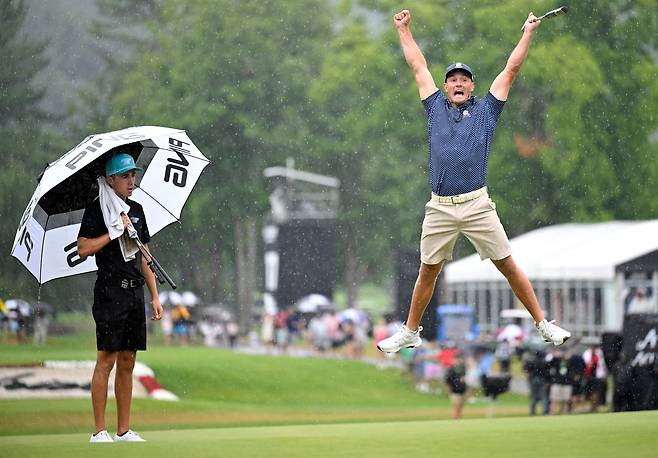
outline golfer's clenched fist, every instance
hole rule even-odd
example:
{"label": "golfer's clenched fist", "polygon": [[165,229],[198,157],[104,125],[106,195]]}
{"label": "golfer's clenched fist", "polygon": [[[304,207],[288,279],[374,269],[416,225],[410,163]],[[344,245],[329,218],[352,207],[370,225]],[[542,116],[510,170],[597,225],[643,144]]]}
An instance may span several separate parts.
{"label": "golfer's clenched fist", "polygon": [[409,11],[405,9],[394,15],[394,24],[396,28],[406,27],[410,21],[411,15]]}
{"label": "golfer's clenched fist", "polygon": [[541,23],[541,19],[540,21],[532,12],[530,12],[523,26],[522,30],[529,32],[531,32],[538,28]]}

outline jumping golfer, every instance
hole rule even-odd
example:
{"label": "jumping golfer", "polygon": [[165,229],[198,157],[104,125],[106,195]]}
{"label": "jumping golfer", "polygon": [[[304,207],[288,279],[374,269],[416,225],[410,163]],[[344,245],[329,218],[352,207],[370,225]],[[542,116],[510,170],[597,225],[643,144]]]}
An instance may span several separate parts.
{"label": "jumping golfer", "polygon": [[538,330],[545,341],[561,346],[570,336],[569,332],[546,320],[528,278],[513,260],[509,241],[485,186],[487,161],[495,128],[513,82],[526,58],[533,34],[541,24],[531,12],[526,20],[521,39],[509,57],[505,68],[495,79],[485,97],[479,100],[471,95],[475,87],[473,70],[467,65],[459,62],[447,66],[443,86],[445,96],[437,87],[421,51],[412,36],[409,26],[411,15],[407,9],[394,15],[394,24],[397,29],[405,59],[413,71],[422,102],[428,114],[429,140],[429,171],[432,194],[430,201],[426,204],[421,239],[421,263],[406,322],[396,334],[379,342],[377,347],[384,352],[396,352],[402,347],[413,348],[421,344],[419,323],[432,295],[437,277],[446,261],[451,259],[455,241],[461,232],[474,246],[482,259],[490,259],[508,281],[514,293],[534,318]]}
{"label": "jumping golfer", "polygon": [[[78,254],[83,259],[96,254],[97,277],[94,289],[93,316],[96,324],[97,358],[91,385],[92,402],[96,431],[90,438],[90,442],[114,442],[106,429],[105,418],[109,375],[116,362],[115,393],[117,408],[117,432],[114,436],[114,441],[143,442],[142,438],[129,428],[132,393],[132,379],[137,350],[146,350],[146,323],[143,284],[146,283],[152,299],[152,320],[160,320],[163,310],[159,301],[155,277],[147,265],[143,256],[138,252],[134,254],[134,259],[126,261],[118,238],[111,240],[101,207],[100,199],[95,199],[85,210],[78,236]],[[143,210],[140,204],[129,199],[134,189],[137,167],[131,155],[123,153],[112,157],[107,163],[105,169],[105,179],[112,191],[130,207],[129,213],[120,215],[125,229],[132,225],[146,248],[150,238]]]}

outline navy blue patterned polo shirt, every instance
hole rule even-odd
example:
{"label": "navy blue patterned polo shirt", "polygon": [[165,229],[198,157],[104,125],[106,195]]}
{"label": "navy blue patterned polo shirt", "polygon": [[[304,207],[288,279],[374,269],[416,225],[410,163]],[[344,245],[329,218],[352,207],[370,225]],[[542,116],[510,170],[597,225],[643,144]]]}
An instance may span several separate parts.
{"label": "navy blue patterned polo shirt", "polygon": [[429,151],[429,176],[433,194],[448,196],[467,193],[485,186],[487,163],[496,123],[502,111],[505,102],[496,99],[489,91],[483,99],[472,97],[459,107],[452,106],[440,89],[422,101],[428,113]]}

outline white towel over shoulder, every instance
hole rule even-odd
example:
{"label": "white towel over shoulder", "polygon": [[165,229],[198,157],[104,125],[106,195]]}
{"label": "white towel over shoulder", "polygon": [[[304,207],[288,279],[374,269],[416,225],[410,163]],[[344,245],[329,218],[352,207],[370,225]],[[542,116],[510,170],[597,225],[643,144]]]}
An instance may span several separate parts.
{"label": "white towel over shoulder", "polygon": [[139,249],[135,241],[129,238],[125,233],[125,229],[121,215],[121,213],[129,214],[130,206],[116,194],[106,181],[104,177],[98,177],[97,180],[99,188],[99,201],[105,225],[106,225],[111,240],[118,238],[123,256],[125,261],[127,261],[135,259],[135,255]]}

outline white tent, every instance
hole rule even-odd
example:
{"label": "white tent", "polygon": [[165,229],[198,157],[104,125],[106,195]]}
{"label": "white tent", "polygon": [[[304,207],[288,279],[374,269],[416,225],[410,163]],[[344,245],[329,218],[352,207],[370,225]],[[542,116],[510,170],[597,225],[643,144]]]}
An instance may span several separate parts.
{"label": "white tent", "polygon": [[[586,224],[563,224],[550,226],[529,232],[511,240],[513,258],[531,280],[613,280],[617,266],[651,252],[658,250],[658,220],[632,222],[628,221],[616,221]],[[501,281],[501,275],[491,262],[482,262],[477,253],[447,265],[445,271],[446,282],[450,283],[472,281]]]}
{"label": "white tent", "polygon": [[[649,287],[655,294],[658,286],[658,220],[643,221],[615,221],[585,224],[563,224],[550,226],[529,232],[511,240],[513,257],[532,282],[540,302],[550,314],[583,334],[599,334],[605,330],[620,329],[624,311],[624,299],[631,287]],[[464,302],[480,308],[479,318],[485,329],[496,328],[498,311],[519,305],[512,295],[504,278],[490,261],[480,261],[479,255],[475,254],[448,264],[445,269],[445,279],[449,301]],[[630,272],[634,272],[642,278],[635,283]]]}

